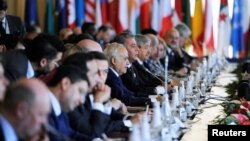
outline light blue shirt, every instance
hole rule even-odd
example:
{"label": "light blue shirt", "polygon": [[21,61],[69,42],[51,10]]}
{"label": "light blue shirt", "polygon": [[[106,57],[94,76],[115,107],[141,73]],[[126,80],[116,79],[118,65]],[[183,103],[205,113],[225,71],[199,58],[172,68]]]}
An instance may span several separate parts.
{"label": "light blue shirt", "polygon": [[2,19],[2,24],[4,25],[2,25],[5,30],[6,35],[7,34],[10,34],[10,32],[8,24],[6,17],[4,17],[3,21]]}
{"label": "light blue shirt", "polygon": [[18,138],[15,131],[8,121],[0,114],[0,126],[2,127],[3,133],[3,134],[5,141],[18,141]]}

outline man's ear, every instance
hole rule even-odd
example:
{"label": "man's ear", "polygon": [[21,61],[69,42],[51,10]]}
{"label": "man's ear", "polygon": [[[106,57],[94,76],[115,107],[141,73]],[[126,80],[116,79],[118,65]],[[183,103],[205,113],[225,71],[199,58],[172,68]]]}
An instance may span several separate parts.
{"label": "man's ear", "polygon": [[112,65],[116,65],[116,58],[114,57],[111,58],[111,63]]}
{"label": "man's ear", "polygon": [[68,77],[65,77],[61,80],[60,85],[60,86],[62,90],[63,91],[67,90],[71,84],[71,82],[69,78]]}
{"label": "man's ear", "polygon": [[42,68],[46,66],[48,62],[47,59],[43,58],[42,58],[39,63],[40,67],[42,67]]}
{"label": "man's ear", "polygon": [[27,109],[32,108],[28,106],[27,102],[23,101],[21,103],[20,101],[17,105],[15,113],[18,118],[21,119],[22,119],[26,116],[27,116],[29,110]]}

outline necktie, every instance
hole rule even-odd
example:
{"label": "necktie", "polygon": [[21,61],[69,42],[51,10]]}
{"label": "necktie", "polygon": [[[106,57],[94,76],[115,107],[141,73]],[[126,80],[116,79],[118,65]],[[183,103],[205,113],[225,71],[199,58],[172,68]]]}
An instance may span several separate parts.
{"label": "necktie", "polygon": [[6,34],[5,30],[3,26],[3,22],[1,20],[0,22],[0,34],[2,35]]}

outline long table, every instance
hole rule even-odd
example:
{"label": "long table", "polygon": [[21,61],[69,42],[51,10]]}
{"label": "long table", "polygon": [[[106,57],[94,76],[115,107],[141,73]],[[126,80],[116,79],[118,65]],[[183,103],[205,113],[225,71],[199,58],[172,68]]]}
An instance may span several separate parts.
{"label": "long table", "polygon": [[[197,114],[195,118],[192,120],[187,121],[187,123],[191,123],[190,126],[190,130],[185,133],[181,140],[184,141],[192,141],[196,140],[203,141],[207,141],[208,139],[207,135],[208,131],[208,125],[210,125],[214,123],[212,122],[215,118],[217,116],[224,113],[222,111],[222,106],[220,106],[221,101],[210,99],[212,100],[208,100],[208,102],[202,105],[200,105],[199,109],[203,109],[203,111],[201,114]],[[211,92],[211,97],[218,95],[218,96],[227,97],[228,95],[225,91],[224,85],[225,86],[233,81],[237,79],[235,75],[231,73],[230,73],[236,66],[235,64],[231,64],[224,69],[226,70],[222,70],[220,74],[217,78],[216,81],[215,86],[212,87]]]}

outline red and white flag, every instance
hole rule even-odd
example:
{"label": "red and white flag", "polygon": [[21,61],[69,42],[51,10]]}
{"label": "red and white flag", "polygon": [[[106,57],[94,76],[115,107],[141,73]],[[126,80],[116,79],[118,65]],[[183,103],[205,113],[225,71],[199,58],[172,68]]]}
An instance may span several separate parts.
{"label": "red and white flag", "polygon": [[95,22],[95,9],[96,5],[95,4],[95,0],[85,0],[85,14],[86,12],[85,17],[85,22]]}
{"label": "red and white flag", "polygon": [[116,29],[117,27],[117,30],[116,30],[118,34],[128,29],[128,1],[126,0],[119,0],[118,11],[118,21]]}
{"label": "red and white flag", "polygon": [[173,27],[172,18],[172,14],[171,1],[169,0],[160,0],[159,15],[159,28],[160,34],[158,34],[162,37],[164,36],[166,31],[168,30],[166,29],[169,29]]}
{"label": "red and white flag", "polygon": [[[206,0],[205,11],[205,32],[204,30],[205,35],[204,37],[205,47],[204,51],[208,51],[207,53],[210,53],[214,51],[214,43],[213,28],[213,22],[212,7],[212,1],[210,0]],[[206,53],[207,52],[202,52],[205,53],[206,56]]]}
{"label": "red and white flag", "polygon": [[72,30],[76,25],[76,17],[75,4],[75,0],[67,0],[66,6],[67,8],[67,27],[71,28]]}

